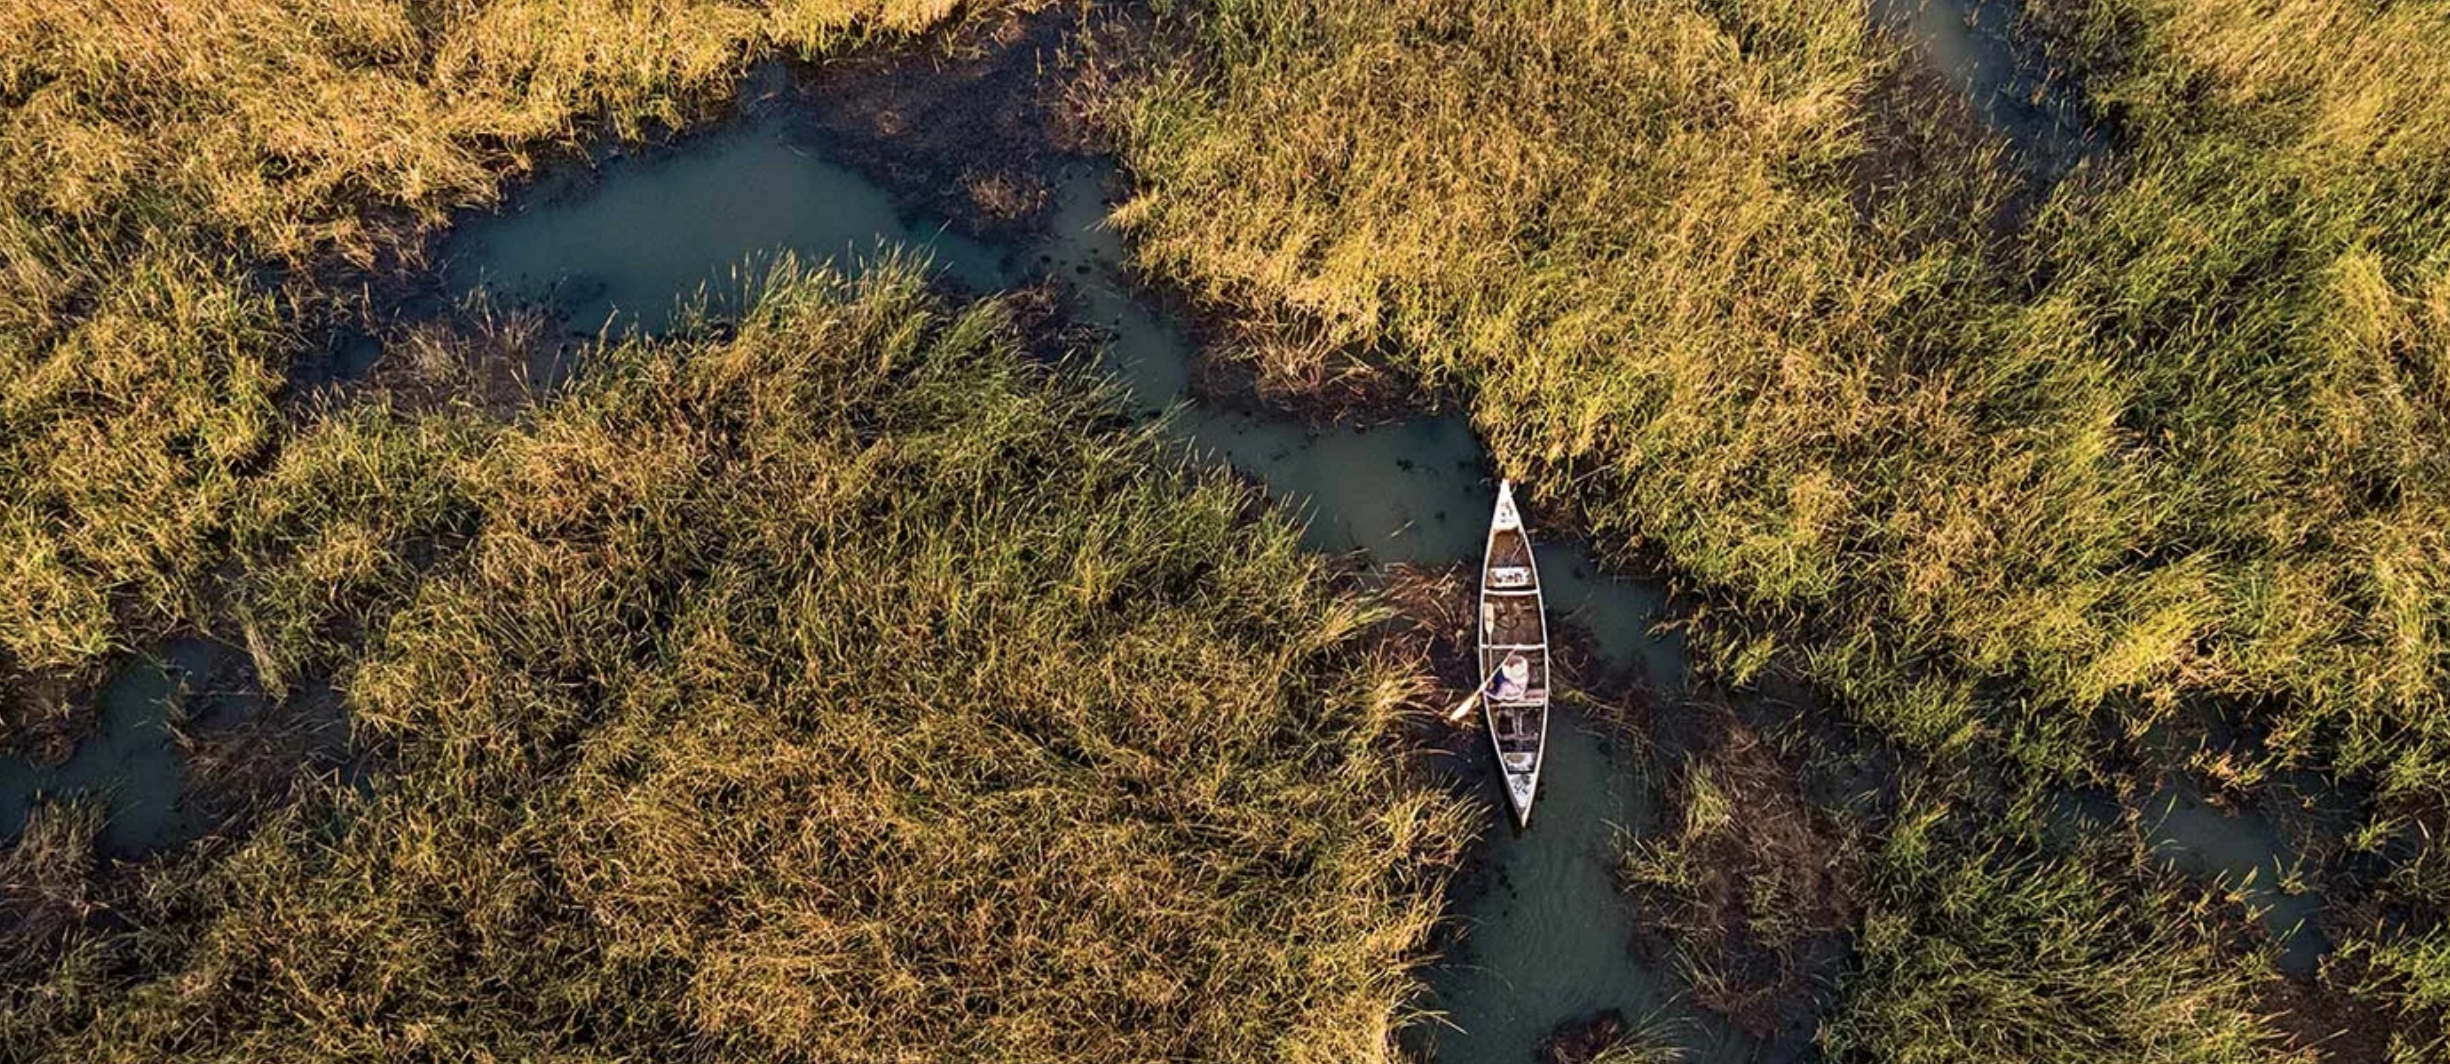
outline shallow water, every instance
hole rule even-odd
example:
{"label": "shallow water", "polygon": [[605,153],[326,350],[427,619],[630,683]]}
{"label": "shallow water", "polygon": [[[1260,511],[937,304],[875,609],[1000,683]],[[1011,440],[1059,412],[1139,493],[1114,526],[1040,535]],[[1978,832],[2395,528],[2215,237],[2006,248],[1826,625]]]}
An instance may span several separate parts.
{"label": "shallow water", "polygon": [[1919,49],[1954,90],[1964,97],[1991,131],[2007,140],[2042,185],[2053,183],[2100,150],[2100,144],[2073,89],[2048,77],[2037,49],[2019,40],[2016,31],[2018,12],[2014,0],[1872,0],[1873,20]]}
{"label": "shallow water", "polygon": [[[2321,895],[2290,881],[2303,863],[2295,845],[2264,810],[2227,808],[2209,802],[2196,782],[2182,772],[2164,772],[2153,792],[2131,809],[2097,791],[2068,790],[2055,795],[2049,814],[2049,834],[2058,845],[2071,845],[2084,838],[2117,831],[2130,812],[2153,859],[2204,887],[2240,902],[2265,938],[2276,945],[2279,970],[2298,979],[2312,978],[2333,946],[2317,924],[2324,903]],[[2271,790],[2275,802],[2292,792],[2328,799],[2337,797],[2310,777]],[[2313,814],[2337,820],[2325,831],[2347,832],[2345,810],[2323,810]]]}
{"label": "shallow water", "polygon": [[23,756],[0,758],[0,840],[16,840],[36,804],[85,800],[102,802],[105,816],[98,843],[107,857],[133,857],[192,839],[204,829],[198,816],[182,802],[184,778],[175,726],[222,726],[245,712],[243,699],[194,697],[224,650],[201,640],[175,640],[150,655],[135,656],[118,667],[97,693],[98,728],[58,765],[38,766]]}
{"label": "shallow water", "polygon": [[[1493,815],[1454,913],[1463,934],[1431,976],[1432,1007],[1444,1016],[1425,1033],[1436,1058],[1446,1064],[1523,1060],[1558,1024],[1614,1007],[1636,1022],[1655,1019],[1697,1061],[1750,1059],[1753,1046],[1677,1001],[1682,984],[1662,966],[1635,954],[1631,908],[1615,886],[1615,834],[1653,819],[1655,799],[1633,757],[1578,711],[1562,704],[1552,718],[1547,761],[1532,830],[1515,832],[1496,811],[1504,806],[1478,743],[1468,743],[1464,776],[1474,780]],[[1108,366],[1143,410],[1171,410],[1170,426],[1196,446],[1250,475],[1305,517],[1305,545],[1323,552],[1362,555],[1372,567],[1405,562],[1439,567],[1477,560],[1495,492],[1488,457],[1463,416],[1431,413],[1375,425],[1327,424],[1201,404],[1189,389],[1194,346],[1183,326],[1135,294],[1122,243],[1106,226],[1105,172],[1084,164],[1065,174],[1041,261],[1075,286],[1075,316],[1111,331]],[[1553,615],[1586,631],[1607,668],[1635,671],[1656,689],[1681,687],[1686,666],[1680,639],[1650,631],[1668,617],[1663,588],[1600,574],[1585,551],[1570,543],[1542,545],[1540,561]]]}
{"label": "shallow water", "polygon": [[2234,892],[2279,949],[2278,963],[2283,971],[2300,978],[2311,978],[2332,946],[2315,924],[2323,903],[2318,894],[2288,890],[2288,878],[2297,862],[2294,848],[2266,815],[2257,812],[2222,809],[2209,803],[2190,780],[2172,772],[2143,807],[2143,822],[2152,853],[2187,876]]}
{"label": "shallow water", "polygon": [[[1460,937],[1431,975],[1434,1003],[1444,1017],[1427,1032],[1441,1062],[1520,1061],[1562,1022],[1614,1007],[1638,1026],[1649,1018],[1670,1025],[1678,1042],[1699,1042],[1711,1034],[1672,999],[1681,987],[1673,976],[1636,954],[1632,907],[1615,891],[1616,832],[1646,829],[1658,816],[1653,789],[1598,727],[1569,706],[1560,705],[1552,715],[1548,756],[1531,828],[1520,832],[1493,818],[1475,870],[1461,886]],[[1482,755],[1475,743],[1468,756]]]}
{"label": "shallow water", "polygon": [[[1111,170],[1082,162],[1059,176],[1047,234],[1031,247],[998,249],[951,235],[940,222],[902,212],[884,191],[825,158],[820,139],[786,116],[773,115],[674,153],[614,162],[589,182],[545,189],[511,212],[467,225],[447,250],[452,283],[461,293],[486,282],[512,298],[544,299],[567,315],[573,332],[668,326],[676,296],[784,247],[812,256],[871,257],[880,247],[918,248],[964,286],[985,290],[1048,276],[1064,282],[1073,318],[1107,331],[1106,366],[1142,413],[1167,413],[1170,428],[1194,447],[1247,473],[1306,518],[1305,545],[1323,552],[1359,556],[1370,566],[1466,563],[1480,553],[1494,490],[1488,458],[1462,416],[1435,413],[1372,426],[1314,423],[1203,404],[1190,389],[1195,343],[1189,329],[1133,284],[1122,240],[1105,225]],[[1694,1047],[1715,1047],[1724,1034],[1675,1000],[1681,986],[1663,967],[1632,956],[1631,912],[1613,884],[1614,832],[1652,815],[1635,762],[1568,708],[1556,716],[1534,829],[1517,834],[1501,823],[1495,779],[1474,757],[1466,766],[1493,811],[1475,882],[1462,891],[1457,917],[1466,930],[1453,960],[1436,971],[1434,1007],[1451,1018],[1430,1037],[1445,1064],[1521,1061],[1555,1025],[1607,1007],[1637,1019],[1660,1014]],[[1552,612],[1588,631],[1606,666],[1674,690],[1685,672],[1681,643],[1649,631],[1666,617],[1664,592],[1652,585],[1604,576],[1574,544],[1556,543],[1541,552]],[[1748,1059],[1749,1047],[1730,1044],[1731,1052],[1693,1059]]]}
{"label": "shallow water", "polygon": [[[520,195],[509,213],[473,217],[457,228],[445,250],[443,283],[457,294],[483,286],[504,303],[542,303],[560,311],[570,333],[586,336],[633,327],[652,333],[669,327],[678,308],[703,294],[718,308],[735,303],[743,273],[785,251],[854,266],[890,251],[923,255],[966,286],[984,291],[1005,286],[1016,277],[1014,253],[992,249],[924,220],[904,216],[882,190],[851,171],[825,160],[792,124],[772,121],[694,139],[686,152],[609,159],[593,174],[559,173]],[[545,384],[567,367],[542,367]]]}
{"label": "shallow water", "polygon": [[[1447,1064],[1520,1061],[1559,1024],[1613,1008],[1638,1023],[1655,1022],[1696,1061],[1751,1059],[1752,1044],[1678,1002],[1680,979],[1634,951],[1632,910],[1615,885],[1616,835],[1655,819],[1655,794],[1630,754],[1568,704],[1552,715],[1542,784],[1530,831],[1512,830],[1479,743],[1468,743],[1463,776],[1474,781],[1493,815],[1454,913],[1462,934],[1429,979],[1440,1020],[1424,1032],[1436,1059]],[[1428,414],[1362,427],[1203,406],[1189,391],[1194,346],[1182,326],[1134,295],[1121,242],[1105,226],[1104,173],[1081,165],[1059,182],[1059,204],[1042,252],[1057,275],[1075,280],[1077,316],[1112,331],[1107,364],[1143,409],[1171,409],[1176,432],[1263,483],[1271,495],[1305,515],[1305,545],[1330,554],[1360,552],[1373,567],[1405,562],[1439,567],[1475,561],[1483,548],[1494,492],[1488,457],[1463,416]],[[1538,558],[1554,616],[1584,629],[1607,668],[1636,671],[1656,689],[1682,686],[1686,665],[1680,639],[1650,633],[1667,615],[1663,588],[1599,574],[1586,551],[1572,544],[1547,544]]]}

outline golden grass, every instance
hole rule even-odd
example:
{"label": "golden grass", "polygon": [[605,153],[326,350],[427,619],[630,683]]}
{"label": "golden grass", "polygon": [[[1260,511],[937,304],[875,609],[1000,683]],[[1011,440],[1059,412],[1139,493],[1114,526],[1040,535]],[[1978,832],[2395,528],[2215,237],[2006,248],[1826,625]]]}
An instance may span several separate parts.
{"label": "golden grass", "polygon": [[[259,615],[302,619],[381,608],[371,650],[341,681],[359,729],[391,753],[377,782],[278,814],[241,849],[206,869],[164,874],[149,903],[186,914],[130,936],[89,927],[48,981],[15,988],[0,1040],[42,1060],[408,1060],[433,1053],[572,1060],[1383,1060],[1465,821],[1460,806],[1407,780],[1391,735],[1416,680],[1370,646],[1374,610],[1336,591],[1289,523],[1224,474],[1190,472],[1151,429],[1124,427],[1109,398],[1026,364],[997,304],[951,309],[923,294],[915,272],[887,269],[856,285],[784,266],[733,335],[614,348],[564,397],[463,447],[472,411],[408,417],[367,406],[323,422],[273,472],[289,508],[250,525]],[[462,535],[414,574],[405,560],[452,509],[468,513]],[[344,540],[364,548],[335,581],[321,552]]]}
{"label": "golden grass", "polygon": [[2083,846],[2074,857],[2039,859],[2002,846],[1985,849],[1932,841],[1909,828],[1880,853],[1882,889],[1870,898],[1856,946],[1858,965],[1843,978],[1843,1003],[1820,1027],[1821,1042],[1835,1057],[1915,1064],[1976,1061],[2082,1064],[2109,1059],[2207,1064],[2309,1064],[2322,1058],[2312,1048],[2290,1044],[2262,1001],[2274,978],[2266,958],[2223,948],[2224,924],[2213,902],[2180,885],[2157,883],[2137,890],[2115,846]]}
{"label": "golden grass", "polygon": [[414,261],[426,233],[455,210],[486,205],[540,159],[605,134],[636,138],[711,114],[753,57],[781,53],[816,59],[875,39],[914,35],[953,13],[947,0],[783,0],[773,3],[501,0],[487,3],[266,0],[29,0],[0,6],[0,452],[0,571],[21,593],[0,598],[0,748],[14,744],[18,720],[50,711],[31,704],[38,675],[88,682],[107,653],[201,620],[197,602],[226,530],[233,478],[272,449],[278,397],[291,359],[320,337],[308,324],[346,315],[362,273]]}
{"label": "golden grass", "polygon": [[[2073,783],[2110,786],[2139,734],[2188,707],[2234,717],[2260,745],[2228,756],[2225,784],[2249,790],[2275,769],[2307,765],[2372,788],[2373,836],[2418,845],[2450,787],[2450,331],[2450,26],[2426,5],[2206,0],[2036,0],[2031,27],[2076,74],[2112,148],[2027,205],[2002,144],[1911,71],[1915,59],[1871,34],[1862,6],[1819,0],[1597,4],[1223,0],[1176,8],[1171,60],[1113,108],[1139,192],[1119,215],[1147,267],[1233,315],[1277,324],[1247,355],[1291,387],[1345,360],[1377,361],[1466,406],[1505,471],[1580,519],[1605,550],[1677,573],[1707,605],[1693,645],[1737,682],[1775,664],[1791,668],[1947,782],[1879,830],[1894,839],[1946,818],[1963,837],[1944,855],[1897,853],[1874,864],[1857,972],[1821,1032],[1842,1053],[1901,1060],[2269,1059],[2286,1053],[2255,1001],[2278,977],[2221,941],[2221,919],[2142,871],[2064,855],[1976,813],[1947,818],[1953,795],[1985,809]],[[2440,986],[2441,894],[2395,893],[2407,931],[2364,948],[2399,971],[2397,1018],[2419,1026]]]}
{"label": "golden grass", "polygon": [[[2066,40],[2116,36],[2130,66],[2086,83],[2134,144],[2063,184],[2021,233],[1996,227],[2013,193],[1993,142],[1966,134],[1949,101],[1919,97],[1856,6],[1835,3],[1579,5],[1286,0],[1193,9],[1184,72],[1160,73],[1119,111],[1141,193],[1121,214],[1149,267],[1240,313],[1310,321],[1313,336],[1408,370],[1467,403],[1502,465],[1620,550],[1648,549],[1742,611],[1865,720],[1922,749],[1956,753],[2036,715],[2108,713],[2131,730],[2205,695],[2270,704],[2274,764],[2316,764],[2378,775],[2393,795],[2450,795],[2450,595],[2449,285],[2438,177],[2450,143],[2438,81],[2450,50],[2437,20],[2403,6],[2362,13],[2297,3],[2269,22],[2227,4],[2119,3]],[[2279,43],[2323,18],[2337,22],[2300,55]]]}

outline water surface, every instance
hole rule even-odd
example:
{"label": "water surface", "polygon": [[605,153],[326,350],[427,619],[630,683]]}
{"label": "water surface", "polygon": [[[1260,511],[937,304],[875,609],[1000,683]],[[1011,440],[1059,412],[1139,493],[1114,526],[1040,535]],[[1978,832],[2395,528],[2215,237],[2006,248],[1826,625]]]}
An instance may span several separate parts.
{"label": "water surface", "polygon": [[2225,809],[2208,802],[2192,781],[2180,773],[2170,773],[2142,809],[2147,841],[2154,855],[2194,880],[2230,891],[2238,897],[2266,936],[2279,945],[2278,962],[2283,971],[2298,978],[2312,978],[2332,946],[2316,924],[2323,900],[2315,893],[2290,889],[2299,860],[2294,847],[2268,817],[2258,811]]}
{"label": "water surface", "polygon": [[565,314],[568,330],[585,336],[630,326],[656,333],[670,326],[675,309],[703,290],[720,306],[740,291],[740,274],[784,251],[855,267],[889,250],[922,254],[958,280],[979,291],[1003,287],[1016,277],[1012,252],[987,248],[934,221],[904,216],[882,189],[820,155],[802,124],[775,119],[694,139],[686,151],[610,159],[594,172],[559,173],[517,196],[509,213],[475,216],[458,227],[447,246],[443,280],[458,292],[484,287],[507,302],[542,302]]}
{"label": "water surface", "polygon": [[[1305,518],[1305,546],[1358,560],[1366,573],[1400,562],[1445,567],[1477,560],[1495,487],[1493,464],[1463,416],[1438,411],[1370,425],[1319,422],[1205,402],[1192,388],[1193,331],[1135,285],[1123,243],[1105,224],[1115,177],[1107,167],[1082,161],[1059,176],[1047,232],[1028,246],[998,247],[954,236],[944,221],[909,212],[856,172],[827,161],[822,140],[787,115],[772,114],[676,151],[616,161],[586,181],[545,187],[504,214],[467,225],[449,248],[450,276],[463,293],[485,284],[514,299],[544,300],[566,315],[573,331],[667,328],[677,301],[783,250],[857,265],[887,250],[918,250],[955,284],[983,291],[1048,278],[1061,282],[1072,317],[1106,332],[1105,368],[1125,389],[1126,401],[1205,455],[1232,464]],[[1632,907],[1615,883],[1615,840],[1621,830],[1648,831],[1658,817],[1658,791],[1632,750],[1569,703],[1557,707],[1533,827],[1514,831],[1477,743],[1453,766],[1492,812],[1451,910],[1461,934],[1432,974],[1426,1049],[1444,1064],[1518,1064],[1557,1026],[1608,1008],[1662,1028],[1697,1062],[1797,1060],[1808,1046],[1757,1044],[1691,1004],[1672,966],[1636,950]],[[1688,664],[1658,583],[1610,576],[1577,544],[1547,540],[1539,549],[1552,617],[1588,640],[1602,668],[1673,698],[1688,685]],[[2221,812],[2169,790],[2150,828],[2156,853],[2209,884],[2245,887],[2293,967],[2321,950],[2305,929],[2314,899],[2278,890],[2277,838],[2262,821]],[[1994,95],[2021,84],[2002,74]]]}
{"label": "water surface", "polygon": [[0,842],[19,838],[36,806],[80,801],[100,803],[104,817],[97,845],[105,857],[135,857],[192,839],[204,829],[200,816],[182,800],[185,782],[178,731],[183,726],[224,726],[246,712],[246,698],[205,697],[204,684],[225,651],[212,643],[182,638],[146,654],[132,656],[115,668],[96,695],[98,727],[59,765],[38,765],[23,755],[0,758]]}
{"label": "water surface", "polygon": [[1965,98],[1988,129],[2008,141],[2037,181],[2046,188],[2100,151],[2101,144],[2073,87],[2051,76],[2040,50],[2017,36],[2019,13],[2014,0],[1872,0],[1873,20],[1916,47],[1954,91]]}

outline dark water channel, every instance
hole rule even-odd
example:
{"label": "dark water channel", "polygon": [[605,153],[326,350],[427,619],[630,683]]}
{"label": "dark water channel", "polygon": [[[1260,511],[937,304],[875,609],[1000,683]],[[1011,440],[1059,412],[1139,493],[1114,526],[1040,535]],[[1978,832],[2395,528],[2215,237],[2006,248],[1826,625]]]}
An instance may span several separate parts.
{"label": "dark water channel", "polygon": [[[903,211],[880,189],[827,159],[821,138],[787,116],[772,115],[674,152],[609,162],[587,182],[540,187],[513,211],[464,224],[450,247],[447,273],[456,289],[486,285],[500,298],[547,301],[580,335],[629,325],[652,331],[669,323],[677,299],[702,285],[725,286],[738,267],[783,250],[855,264],[889,248],[917,249],[963,286],[984,290],[1051,277],[1064,282],[1072,317],[1108,333],[1107,367],[1145,413],[1165,412],[1179,437],[1255,478],[1306,517],[1306,544],[1325,553],[1366,556],[1367,564],[1454,564],[1477,558],[1494,490],[1489,459],[1461,416],[1434,413],[1376,425],[1322,424],[1205,404],[1190,389],[1195,344],[1188,329],[1133,285],[1121,239],[1104,225],[1113,175],[1107,167],[1077,162],[1059,176],[1046,235],[1027,247],[993,248],[952,234],[944,223]],[[1533,830],[1518,835],[1492,819],[1478,867],[1459,900],[1462,941],[1435,975],[1435,1055],[1446,1064],[1521,1061],[1557,1024],[1608,1007],[1635,1018],[1665,1016],[1697,1060],[1755,1060],[1754,1046],[1679,1003],[1680,985],[1664,966],[1634,956],[1631,912],[1614,886],[1615,832],[1653,819],[1655,798],[1629,754],[1600,727],[1565,709],[1551,728],[1551,757]],[[1676,637],[1650,633],[1667,615],[1659,587],[1604,576],[1578,546],[1554,542],[1542,553],[1552,609],[1587,633],[1608,667],[1674,689],[1686,667]],[[1495,783],[1474,760],[1464,767],[1496,808]]]}
{"label": "dark water channel", "polygon": [[[863,175],[828,160],[823,138],[787,114],[773,114],[651,157],[612,160],[584,181],[539,186],[511,211],[466,223],[448,249],[451,286],[551,304],[577,333],[665,326],[679,300],[702,286],[733,287],[735,272],[781,250],[856,266],[891,250],[920,252],[960,285],[983,291],[1052,277],[1064,284],[1072,317],[1107,332],[1106,366],[1144,413],[1165,412],[1180,438],[1259,480],[1274,497],[1305,515],[1308,546],[1380,566],[1409,562],[1441,567],[1477,558],[1493,491],[1492,462],[1461,415],[1431,412],[1376,425],[1329,424],[1204,402],[1191,387],[1195,344],[1188,327],[1133,284],[1122,240],[1105,225],[1115,175],[1104,165],[1077,161],[1058,177],[1046,232],[1027,246],[996,247],[954,234],[946,222],[907,210]],[[1512,831],[1493,815],[1452,913],[1464,932],[1433,972],[1429,1049],[1442,1064],[1517,1063],[1560,1024],[1608,1008],[1660,1031],[1692,1062],[1801,1060],[1810,1050],[1796,1039],[1765,1046],[1690,1005],[1668,961],[1636,952],[1632,910],[1615,882],[1617,833],[1653,829],[1660,795],[1634,750],[1568,705],[1556,715],[1539,807],[1529,832]],[[2213,809],[2174,781],[2144,813],[2156,853],[2205,882],[2239,886],[2295,961],[2319,956],[2320,939],[2304,920],[2315,900],[2280,890],[2280,872],[2291,859],[2280,833],[2258,815]],[[1688,666],[1660,585],[1605,575],[1577,544],[1549,541],[1540,555],[1554,614],[1587,637],[1602,666],[1673,698],[1686,687]],[[1476,761],[1461,768],[1493,810],[1501,806],[1494,778]]]}

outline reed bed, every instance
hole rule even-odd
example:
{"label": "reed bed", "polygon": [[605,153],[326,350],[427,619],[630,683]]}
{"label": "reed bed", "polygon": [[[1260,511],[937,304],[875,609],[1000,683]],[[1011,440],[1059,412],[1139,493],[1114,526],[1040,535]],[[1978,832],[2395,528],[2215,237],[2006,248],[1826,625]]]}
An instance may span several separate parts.
{"label": "reed bed", "polygon": [[686,339],[602,349],[571,392],[465,446],[474,414],[350,411],[320,425],[272,473],[286,508],[254,526],[254,599],[270,633],[313,632],[317,617],[380,617],[340,684],[363,740],[389,752],[378,777],[277,814],[237,851],[153,894],[184,917],[128,935],[86,930],[49,982],[13,987],[0,1029],[17,1060],[404,1060],[446,1055],[578,1060],[1384,1060],[1466,819],[1458,803],[1413,784],[1392,739],[1417,673],[1374,648],[1375,609],[1340,592],[1285,519],[1225,474],[1189,470],[1177,448],[1120,417],[1112,397],[1026,361],[998,303],[953,308],[926,294],[915,270],[886,268],[857,283],[783,264],[739,322]]}
{"label": "reed bed", "polygon": [[678,127],[720,108],[752,57],[784,53],[814,60],[877,40],[908,37],[953,15],[947,0],[797,0],[751,5],[716,0],[424,3],[396,0],[95,3],[32,0],[0,6],[0,567],[0,577],[22,593],[0,596],[0,749],[18,745],[30,728],[58,726],[67,707],[56,693],[91,683],[108,654],[202,619],[199,602],[226,538],[233,482],[274,446],[275,404],[293,360],[361,306],[366,289],[419,256],[426,233],[458,209],[484,206],[544,157]]}
{"label": "reed bed", "polygon": [[[463,1051],[531,1059],[1383,1059],[1462,819],[1452,803],[1411,789],[1387,750],[1412,671],[1363,648],[1374,610],[1340,596],[1250,494],[1124,427],[1104,398],[1025,368],[994,307],[944,307],[894,269],[863,286],[787,267],[744,321],[603,351],[570,396],[509,418],[447,379],[295,423],[286,374],[444,221],[556,153],[683,125],[717,109],[754,55],[823,56],[950,18],[943,2],[26,3],[0,12],[0,585],[0,749],[51,726],[115,649],[197,624],[243,640],[270,687],[333,672],[384,772],[273,812],[247,841],[212,840],[106,892],[91,880],[92,808],[47,809],[0,869],[16,928],[0,992],[0,1059],[413,1059]],[[1905,752],[1929,789],[1868,831],[1855,952],[1821,1042],[1845,1060],[2295,1060],[2257,1003],[2278,979],[2226,914],[2126,850],[2067,844],[1977,811],[2069,783],[2108,783],[2132,737],[2209,702],[2236,714],[2253,739],[2223,783],[2311,765],[2379,796],[2352,847],[2391,866],[2341,952],[2413,1061],[2450,1044],[2450,898],[2426,835],[2450,794],[2450,203],[2450,30],[2422,6],[2226,0],[2036,0],[2029,23],[2076,73],[2114,148],[2029,205],[2010,155],[1849,3],[1220,0],[1164,6],[1147,77],[1102,102],[1141,191],[1118,217],[1150,270],[1226,310],[1273,388],[1350,387],[1374,365],[1467,405],[1502,465],[1619,555],[1664,561],[1709,604],[1695,642],[1732,678],[1792,668]],[[1650,852],[1672,895],[1718,836],[1705,829]],[[456,340],[417,339],[444,366]]]}
{"label": "reed bed", "polygon": [[1776,755],[1753,733],[1719,709],[1706,752],[1684,755],[1666,785],[1672,801],[1658,832],[1622,832],[1617,844],[1617,875],[1647,935],[1674,957],[1694,1003],[1728,1019],[1755,1037],[1773,1038],[1811,1016],[1834,964],[1835,945],[1858,919],[1849,896],[1861,874],[1824,812],[1808,808]]}
{"label": "reed bed", "polygon": [[2193,699],[2253,703],[2273,737],[2267,766],[2309,764],[2376,777],[2390,793],[2432,802],[2450,794],[2450,737],[2438,728],[2450,683],[2450,434],[2444,434],[2445,219],[2436,178],[2450,138],[2436,84],[2450,45],[2428,14],[2303,3],[2266,22],[2236,4],[2100,3],[2080,41],[2149,27],[2096,48],[2127,64],[2087,83],[2122,147],[2064,182],[2020,230],[2002,144],[1965,126],[1961,104],[1917,93],[1900,47],[1873,36],[1858,5],[1816,1],[1610,5],[1283,2],[1191,6],[1181,20],[1186,57],[1116,108],[1141,194],[1121,214],[1149,268],[1240,314],[1309,322],[1307,336],[1400,369],[1468,405],[1501,462],[1623,554],[1649,553],[1762,623],[1754,630],[1866,720],[1917,749],[1946,753],[2058,716],[2141,730]]}
{"label": "reed bed", "polygon": [[[2277,977],[2234,965],[2179,894],[2134,862],[2089,863],[1971,813],[2077,786],[2125,788],[2145,734],[2225,717],[2248,741],[2220,754],[2221,785],[2249,793],[2272,772],[2311,767],[2371,797],[2355,848],[2391,865],[2424,848],[2450,792],[2450,262],[2449,27],[2424,6],[2209,0],[2041,0],[2026,26],[2080,86],[2109,147],[2034,200],[2012,152],[1847,2],[1580,4],[1223,0],[1172,7],[1171,58],[1111,106],[1139,192],[1119,215],[1145,266],[1233,316],[1270,323],[1243,354],[1287,389],[1373,363],[1467,409],[1504,470],[1587,527],[1604,552],[1675,573],[1705,606],[1693,643],[1728,680],[1791,670],[1941,781],[1870,840],[1931,818],[1970,821],[1948,862],[1873,862],[1861,967],[1823,1033],[1865,1059],[2259,1059],[2285,1052],[2242,1004]],[[2413,1026],[2442,992],[2442,897],[2403,890],[2372,949]],[[1939,1025],[1944,1007],[1995,1019],[1998,1042]]]}
{"label": "reed bed", "polygon": [[1932,813],[1887,840],[1876,855],[1878,890],[1867,900],[1853,968],[1843,977],[1838,1008],[1822,1019],[1820,1041],[1836,1059],[1922,1064],[1975,1060],[2068,1064],[2113,1060],[2147,1060],[2212,1064],[2309,1064],[2326,1059],[2316,1047],[2293,1043],[2264,1000],[2276,979],[2267,955],[2234,947],[2234,928],[2211,900],[2181,881],[2136,881],[2136,856],[2115,840],[2080,844],[2072,854],[2047,858],[1967,834],[1968,818]]}

